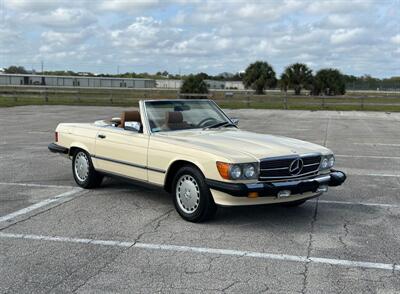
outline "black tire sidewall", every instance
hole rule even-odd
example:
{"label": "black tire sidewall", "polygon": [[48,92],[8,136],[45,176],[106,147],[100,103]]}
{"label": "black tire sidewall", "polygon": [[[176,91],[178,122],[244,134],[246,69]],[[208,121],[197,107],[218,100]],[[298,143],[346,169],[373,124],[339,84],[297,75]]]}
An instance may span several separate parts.
{"label": "black tire sidewall", "polygon": [[[199,222],[203,221],[207,219],[213,215],[216,209],[216,205],[215,204],[209,188],[205,182],[203,174],[196,168],[191,166],[184,166],[178,171],[174,177],[173,181],[173,185],[171,193],[173,198],[174,205],[177,211],[181,217],[188,221],[195,222]],[[199,187],[200,193],[200,200],[198,208],[193,213],[189,214],[185,212],[179,207],[178,200],[176,194],[176,188],[178,180],[184,175],[189,175],[193,177],[196,181]]]}
{"label": "black tire sidewall", "polygon": [[[81,149],[75,152],[73,157],[72,164],[72,170],[75,181],[78,185],[79,186],[86,189],[91,188],[95,186],[99,180],[98,177],[101,175],[98,175],[94,168],[90,155],[85,151]],[[75,162],[76,158],[79,153],[84,153],[86,156],[88,160],[89,166],[89,172],[88,176],[85,181],[81,181],[76,175],[75,170]]]}

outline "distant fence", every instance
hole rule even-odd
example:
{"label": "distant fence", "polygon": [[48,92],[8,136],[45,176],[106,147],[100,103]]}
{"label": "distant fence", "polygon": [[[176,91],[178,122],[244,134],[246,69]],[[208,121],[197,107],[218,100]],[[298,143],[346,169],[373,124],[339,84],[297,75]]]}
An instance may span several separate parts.
{"label": "distant fence", "polygon": [[214,100],[223,107],[242,108],[267,108],[290,109],[339,109],[376,110],[381,110],[400,111],[400,92],[366,91],[350,91],[342,96],[310,96],[306,95],[296,96],[290,93],[285,93],[280,91],[272,90],[263,95],[254,95],[254,91],[226,90],[222,90],[212,91],[208,94],[184,94],[172,89],[145,88],[141,89],[117,89],[107,88],[103,89],[81,88],[65,87],[67,88],[52,87],[0,86],[0,105],[6,103],[7,105],[20,104],[77,104],[110,105],[132,105],[137,103],[141,99],[175,99],[190,96],[189,98],[208,98]]}

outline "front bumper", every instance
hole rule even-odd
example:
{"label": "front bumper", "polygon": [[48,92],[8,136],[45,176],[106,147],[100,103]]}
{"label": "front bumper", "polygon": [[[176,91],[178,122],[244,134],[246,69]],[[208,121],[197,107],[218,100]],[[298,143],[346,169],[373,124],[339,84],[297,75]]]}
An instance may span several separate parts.
{"label": "front bumper", "polygon": [[295,180],[280,182],[262,182],[243,184],[245,183],[230,183],[207,179],[206,182],[210,189],[216,190],[236,197],[248,197],[250,193],[257,192],[259,197],[277,197],[279,192],[284,191],[290,191],[290,195],[294,195],[312,192],[313,193],[320,193],[321,186],[339,186],[346,180],[346,176],[344,172],[338,171],[332,169],[329,174],[319,175],[313,178],[301,180]]}

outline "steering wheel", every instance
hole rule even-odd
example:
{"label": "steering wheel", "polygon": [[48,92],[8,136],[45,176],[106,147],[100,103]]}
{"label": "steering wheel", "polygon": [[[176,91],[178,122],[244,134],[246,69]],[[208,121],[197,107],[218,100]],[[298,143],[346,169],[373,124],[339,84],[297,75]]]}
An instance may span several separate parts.
{"label": "steering wheel", "polygon": [[206,127],[210,125],[212,125],[219,122],[216,118],[215,118],[210,117],[206,118],[200,121],[197,125],[199,127]]}

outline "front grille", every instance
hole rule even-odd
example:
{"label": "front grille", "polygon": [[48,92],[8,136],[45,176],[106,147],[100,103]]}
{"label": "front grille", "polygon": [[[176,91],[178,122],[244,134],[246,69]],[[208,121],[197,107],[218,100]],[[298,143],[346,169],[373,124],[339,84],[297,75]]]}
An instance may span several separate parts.
{"label": "front grille", "polygon": [[[318,172],[321,159],[321,154],[308,154],[300,156],[298,155],[293,155],[281,157],[265,158],[260,161],[260,172],[259,179],[264,181],[267,180],[275,180],[294,179],[306,176],[316,175]],[[289,169],[294,160],[301,158],[303,163],[303,167],[299,173],[291,173]]]}

